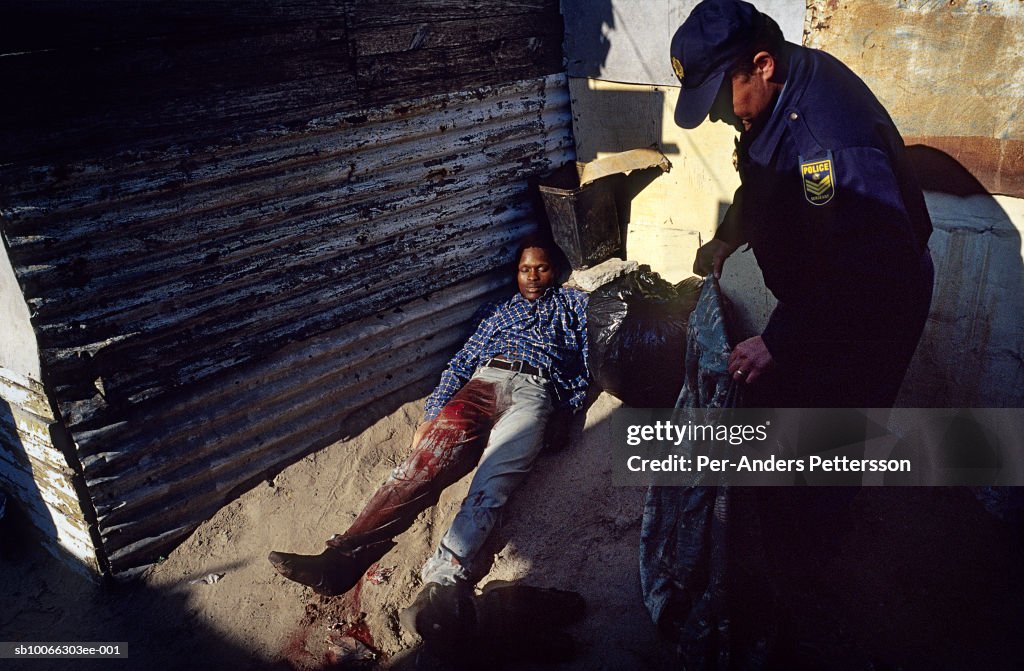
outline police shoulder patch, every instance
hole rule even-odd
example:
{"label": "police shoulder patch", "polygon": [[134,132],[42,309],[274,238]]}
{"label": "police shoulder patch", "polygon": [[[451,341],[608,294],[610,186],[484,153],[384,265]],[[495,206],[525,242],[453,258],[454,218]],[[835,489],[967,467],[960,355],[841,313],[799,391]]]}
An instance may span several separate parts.
{"label": "police shoulder patch", "polygon": [[806,200],[813,205],[821,206],[826,204],[832,200],[836,191],[836,179],[834,165],[832,160],[831,151],[825,158],[805,161],[800,156],[800,170],[803,189]]}

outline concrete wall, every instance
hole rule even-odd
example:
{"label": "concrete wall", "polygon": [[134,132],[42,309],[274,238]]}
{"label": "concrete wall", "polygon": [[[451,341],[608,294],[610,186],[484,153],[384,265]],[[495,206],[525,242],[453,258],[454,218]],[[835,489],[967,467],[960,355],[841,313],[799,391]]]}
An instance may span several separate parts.
{"label": "concrete wall", "polygon": [[859,73],[890,112],[904,136],[920,176],[935,229],[929,243],[936,266],[936,285],[928,325],[902,391],[901,404],[923,406],[1023,406],[1024,400],[1024,276],[1020,237],[1024,228],[1024,96],[1021,85],[1024,68],[1024,4],[1016,0],[980,2],[902,3],[868,0],[841,6],[826,0],[811,0],[808,4],[806,44],[832,52]]}
{"label": "concrete wall", "polygon": [[[599,79],[606,81],[675,86],[677,82],[668,57],[668,46],[676,29],[700,0],[562,0],[561,9],[565,23],[565,43],[567,71],[570,76]],[[789,39],[799,41],[804,22],[805,0],[759,0],[756,4],[763,11],[774,17]]]}
{"label": "concrete wall", "polygon": [[618,151],[657,143],[671,160],[673,169],[643,186],[631,199],[626,240],[628,257],[650,265],[672,282],[688,276],[694,253],[702,240],[710,239],[740,180],[731,162],[733,132],[723,125],[705,124],[692,131],[683,131],[671,121],[678,89],[674,87],[620,84],[592,79],[572,78],[570,86],[578,160],[589,161]]}
{"label": "concrete wall", "polygon": [[31,325],[28,307],[17,283],[6,249],[0,248],[0,368],[9,370],[19,375],[26,376],[38,381],[41,374],[40,370],[38,346]]}
{"label": "concrete wall", "polygon": [[[792,16],[804,3],[754,3],[778,19],[789,41],[801,42],[801,26],[810,44],[836,54],[864,78],[891,112],[908,142],[926,159],[919,163],[936,232],[929,241],[938,272],[933,307],[919,351],[905,381],[900,406],[1024,406],[1024,287],[1021,240],[1024,223],[1024,161],[1020,133],[1024,97],[1018,92],[1024,68],[1022,5],[1018,2],[901,4],[871,1],[847,5],[811,0],[802,26]],[[607,153],[657,143],[674,164],[671,173],[651,178],[631,178],[632,199],[627,212],[627,257],[648,264],[672,281],[689,275],[696,247],[711,237],[739,182],[732,161],[734,132],[722,124],[705,124],[693,131],[682,131],[672,122],[677,87],[638,76],[628,84],[609,82],[625,70],[615,67],[630,49],[659,65],[667,61],[668,43],[660,24],[650,29],[647,46],[639,52],[625,36],[643,32],[628,12],[613,10],[614,25],[603,26],[605,64],[598,73],[570,80],[579,161],[588,161]],[[727,264],[722,287],[735,302],[741,318],[740,336],[759,332],[775,304],[750,254],[735,254]],[[567,32],[575,25],[567,15]]]}

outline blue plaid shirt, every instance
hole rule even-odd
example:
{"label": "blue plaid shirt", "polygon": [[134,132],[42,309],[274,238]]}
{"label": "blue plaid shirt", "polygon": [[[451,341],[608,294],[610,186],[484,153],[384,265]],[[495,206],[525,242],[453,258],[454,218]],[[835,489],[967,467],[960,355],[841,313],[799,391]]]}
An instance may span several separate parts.
{"label": "blue plaid shirt", "polygon": [[442,374],[440,382],[426,402],[425,419],[432,420],[450,399],[470,378],[479,366],[494,355],[510,360],[520,360],[549,372],[557,402],[575,409],[581,407],[585,397],[589,378],[586,326],[586,311],[589,295],[579,290],[568,288],[551,288],[532,303],[518,293],[507,301],[487,304],[476,313],[479,323],[475,331],[460,351],[456,354]]}

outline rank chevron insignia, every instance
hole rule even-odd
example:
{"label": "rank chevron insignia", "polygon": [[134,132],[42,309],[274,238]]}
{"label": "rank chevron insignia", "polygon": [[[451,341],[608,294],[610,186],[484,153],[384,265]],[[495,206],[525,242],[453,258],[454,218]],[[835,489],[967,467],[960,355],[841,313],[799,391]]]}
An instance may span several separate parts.
{"label": "rank chevron insignia", "polygon": [[827,159],[804,162],[800,164],[804,194],[807,201],[814,205],[825,205],[835,196],[834,172],[831,158]]}

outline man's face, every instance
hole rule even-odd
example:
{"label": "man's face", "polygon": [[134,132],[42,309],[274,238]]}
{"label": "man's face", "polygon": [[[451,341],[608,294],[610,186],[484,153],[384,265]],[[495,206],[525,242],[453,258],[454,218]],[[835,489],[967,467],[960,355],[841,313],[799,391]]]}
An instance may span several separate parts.
{"label": "man's face", "polygon": [[[762,125],[770,115],[775,93],[781,86],[774,84],[771,80],[774,69],[774,58],[770,67],[765,67],[763,60],[759,65],[756,59],[753,73],[738,72],[726,77],[709,113],[711,121],[723,121],[740,131],[749,131]],[[758,56],[766,53],[761,51]]]}
{"label": "man's face", "polygon": [[546,250],[536,247],[528,247],[523,252],[519,260],[517,273],[518,287],[521,295],[529,301],[535,300],[541,296],[547,288],[553,286],[556,278],[556,269],[550,260]]}

